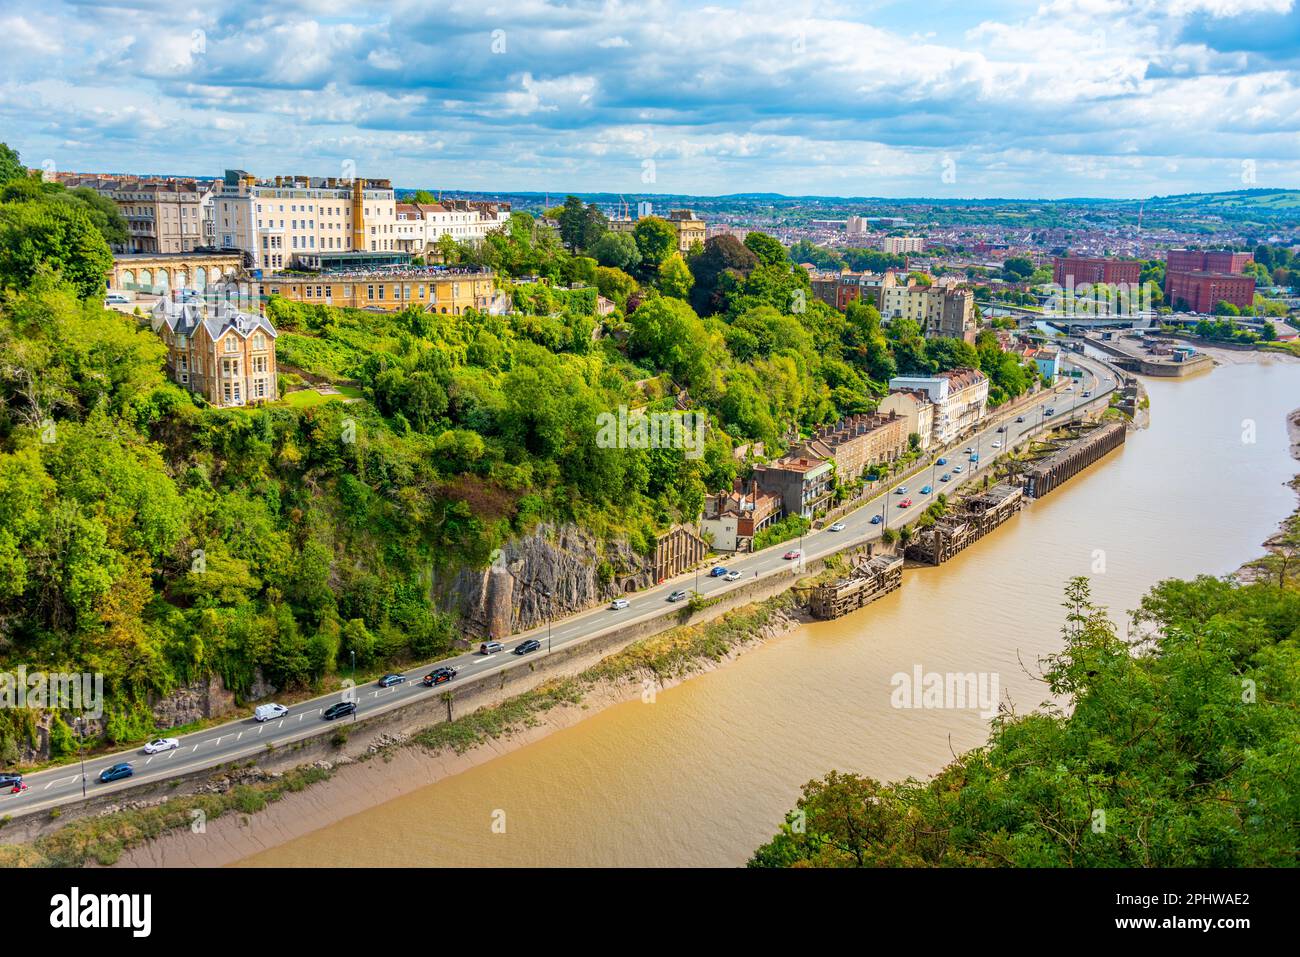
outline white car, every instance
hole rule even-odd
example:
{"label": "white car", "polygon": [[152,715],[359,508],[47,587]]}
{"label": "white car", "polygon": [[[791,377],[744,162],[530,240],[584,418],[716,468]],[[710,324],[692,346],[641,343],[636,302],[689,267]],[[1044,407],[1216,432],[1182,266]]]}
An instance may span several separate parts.
{"label": "white car", "polygon": [[613,601],[610,606],[610,610],[620,610],[629,607],[629,601],[626,599],[620,598]]}
{"label": "white car", "polygon": [[120,305],[129,304],[131,300],[126,296],[120,293],[108,293],[105,297],[105,305]]}
{"label": "white car", "polygon": [[828,527],[828,531],[833,532],[839,532],[845,530],[845,523],[841,522],[836,522]]}
{"label": "white car", "polygon": [[741,572],[733,570],[728,572],[723,577],[725,581],[735,581],[739,580],[743,577]]}
{"label": "white car", "polygon": [[1001,443],[997,441],[996,441],[992,443],[992,448],[997,449],[1001,448]]}
{"label": "white car", "polygon": [[146,754],[154,754],[174,749],[179,748],[179,740],[175,738],[161,738],[148,742],[143,749]]}
{"label": "white car", "polygon": [[288,711],[288,707],[275,703],[271,703],[258,706],[255,711],[254,719],[259,722],[263,722],[276,719],[284,716]]}

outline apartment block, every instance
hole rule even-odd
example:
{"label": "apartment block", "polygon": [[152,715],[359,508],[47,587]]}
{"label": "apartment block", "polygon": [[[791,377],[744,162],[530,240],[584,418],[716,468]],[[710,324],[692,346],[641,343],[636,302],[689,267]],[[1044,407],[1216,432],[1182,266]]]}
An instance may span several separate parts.
{"label": "apartment block", "polygon": [[71,173],[55,173],[54,178],[70,189],[87,187],[114,201],[127,224],[129,236],[126,243],[115,245],[114,252],[158,254],[188,253],[211,244],[214,183],[190,178],[170,178]]}
{"label": "apartment block", "polygon": [[1053,282],[1060,287],[1103,284],[1112,285],[1124,284],[1134,286],[1139,285],[1142,266],[1141,261],[1085,257],[1058,257],[1053,260]]}
{"label": "apartment block", "polygon": [[173,381],[190,391],[202,395],[215,407],[233,407],[272,401],[278,398],[276,357],[275,350],[276,331],[266,316],[242,312],[225,303],[185,302],[162,299],[153,308],[151,326],[167,347],[166,370]]}
{"label": "apartment block", "polygon": [[956,369],[930,376],[900,376],[889,380],[890,393],[901,390],[924,392],[934,406],[931,443],[938,446],[946,445],[973,428],[984,417],[987,407],[989,383],[984,373],[974,369]]}
{"label": "apartment block", "polygon": [[905,237],[883,237],[881,245],[882,251],[887,254],[900,255],[923,252],[925,247],[925,239],[921,237]]}
{"label": "apartment block", "polygon": [[1165,299],[1176,309],[1210,314],[1221,300],[1240,308],[1254,305],[1255,277],[1216,272],[1166,272]]}
{"label": "apartment block", "polygon": [[909,319],[917,322],[926,337],[951,337],[973,342],[977,331],[974,310],[974,296],[971,290],[951,285],[944,285],[894,284],[882,292],[883,306],[880,311],[883,317],[891,319]]}
{"label": "apartment block", "polygon": [[783,515],[798,515],[809,518],[829,507],[833,492],[833,469],[830,461],[805,455],[787,457],[765,465],[756,466],[753,474],[761,490],[781,499]]}
{"label": "apartment block", "polygon": [[780,518],[783,507],[779,496],[761,491],[756,480],[745,481],[737,479],[733,489],[707,496],[700,526],[702,533],[707,533],[712,539],[713,549],[720,551],[748,551],[756,534]]}
{"label": "apartment block", "polygon": [[1239,274],[1254,261],[1252,252],[1221,250],[1203,250],[1171,249],[1166,251],[1166,272],[1213,272]]}
{"label": "apartment block", "polygon": [[490,232],[501,228],[508,223],[511,213],[510,203],[460,200],[447,200],[432,204],[396,203],[397,248],[415,255],[428,256],[436,253],[439,240],[447,235],[458,242],[479,245]]}
{"label": "apartment block", "polygon": [[935,406],[926,392],[914,389],[901,388],[890,392],[880,403],[876,411],[883,414],[894,414],[903,419],[905,432],[909,436],[914,433],[919,436],[921,450],[928,450],[933,440]]}
{"label": "apartment block", "polygon": [[283,176],[260,180],[243,170],[226,170],[215,203],[215,234],[220,248],[236,248],[248,252],[253,258],[252,269],[272,272],[291,268],[299,258],[334,251],[397,251],[396,205],[391,182],[385,179],[353,179],[329,177]]}
{"label": "apartment block", "polygon": [[894,272],[877,273],[845,272],[816,272],[809,274],[814,297],[843,312],[852,301],[860,301],[872,305],[884,314],[883,299],[885,290],[893,288],[898,281]]}

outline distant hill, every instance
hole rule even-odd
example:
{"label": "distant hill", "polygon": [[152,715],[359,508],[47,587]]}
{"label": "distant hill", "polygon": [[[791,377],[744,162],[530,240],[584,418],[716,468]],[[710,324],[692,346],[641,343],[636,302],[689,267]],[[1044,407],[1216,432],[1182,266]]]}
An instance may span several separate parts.
{"label": "distant hill", "polygon": [[1300,189],[1255,188],[1242,190],[1206,193],[1199,193],[1154,197],[1148,201],[1148,206],[1189,209],[1210,209],[1216,207],[1223,207],[1259,213],[1277,212],[1284,215],[1293,215],[1300,207]]}

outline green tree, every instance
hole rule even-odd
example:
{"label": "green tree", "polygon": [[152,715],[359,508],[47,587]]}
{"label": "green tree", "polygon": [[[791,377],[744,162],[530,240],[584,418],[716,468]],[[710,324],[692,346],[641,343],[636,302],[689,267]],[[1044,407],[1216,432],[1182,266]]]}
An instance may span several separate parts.
{"label": "green tree", "polygon": [[633,234],[643,262],[643,268],[656,270],[676,249],[677,243],[676,230],[669,222],[659,217],[647,216],[638,221]]}
{"label": "green tree", "polygon": [[658,287],[664,295],[684,300],[688,297],[694,281],[692,274],[680,254],[674,253],[660,264],[658,271]]}

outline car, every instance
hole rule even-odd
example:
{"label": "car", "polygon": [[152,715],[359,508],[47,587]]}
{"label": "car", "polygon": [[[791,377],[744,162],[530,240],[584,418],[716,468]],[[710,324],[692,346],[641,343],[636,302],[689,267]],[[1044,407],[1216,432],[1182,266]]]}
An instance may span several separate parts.
{"label": "car", "polygon": [[907,486],[900,486],[895,489],[895,494],[906,494],[908,490]]}
{"label": "car", "polygon": [[322,711],[322,718],[325,720],[333,720],[348,715],[355,714],[357,707],[355,702],[351,701],[340,701]]}
{"label": "car", "polygon": [[155,754],[179,748],[179,740],[176,738],[160,738],[151,741],[146,744],[143,749],[144,753],[149,754]]}
{"label": "car", "polygon": [[716,566],[709,571],[709,576],[716,578],[725,576],[727,573],[727,569],[722,566]]}
{"label": "car", "polygon": [[1022,415],[1016,417],[1015,423],[1023,423],[1026,421],[1024,416]]}
{"label": "car", "polygon": [[459,673],[455,667],[445,666],[436,669],[430,673],[426,674],[422,680],[426,686],[432,686],[452,680]]}
{"label": "car", "polygon": [[1004,424],[1000,426],[995,430],[999,433],[1005,433],[1007,430],[1007,426]]}
{"label": "car", "polygon": [[277,703],[269,703],[256,707],[254,716],[256,721],[263,722],[283,717],[289,710],[287,707]]}
{"label": "car", "polygon": [[539,650],[541,646],[540,640],[532,639],[528,639],[516,646],[513,650],[514,655],[524,655]]}
{"label": "car", "polygon": [[920,489],[920,494],[929,494],[933,491],[932,486],[927,484]]}
{"label": "car", "polygon": [[129,762],[122,762],[106,768],[100,773],[99,778],[101,782],[106,783],[126,778],[132,776],[134,772],[133,767]]}
{"label": "car", "polygon": [[724,577],[724,580],[729,581],[735,581],[739,580],[743,577],[741,572],[733,570],[728,572]]}
{"label": "car", "polygon": [[948,464],[948,460],[944,457],[941,457],[936,460],[936,465],[942,466]]}
{"label": "car", "polygon": [[489,641],[480,644],[479,653],[486,656],[498,653],[504,650],[503,644],[498,641]]}
{"label": "car", "polygon": [[23,787],[22,775],[15,773],[0,773],[0,789],[19,790]]}
{"label": "car", "polygon": [[976,450],[972,447],[967,447],[963,452],[968,455],[975,453]]}
{"label": "car", "polygon": [[1085,398],[1089,398],[1092,396],[1092,392],[1089,390],[1090,391],[1085,391],[1082,393],[1082,397]]}
{"label": "car", "polygon": [[946,482],[950,481],[952,477],[951,473],[944,472],[940,477],[940,482]]}
{"label": "car", "polygon": [[377,682],[377,687],[385,688],[406,682],[406,676],[401,674],[391,673],[381,677]]}
{"label": "car", "polygon": [[675,590],[668,596],[667,601],[672,602],[679,602],[689,598],[689,593],[684,590]]}
{"label": "car", "polygon": [[126,304],[130,304],[130,299],[126,296],[120,293],[109,293],[105,296],[104,305]]}
{"label": "car", "polygon": [[953,473],[961,473],[965,470],[963,465],[957,465],[952,468]]}
{"label": "car", "polygon": [[845,522],[835,522],[828,527],[828,531],[833,532],[838,532],[843,531],[846,527]]}
{"label": "car", "polygon": [[882,520],[882,515],[873,515],[871,519],[871,524],[881,524]]}
{"label": "car", "polygon": [[909,508],[913,504],[911,498],[905,498],[898,503],[898,507],[904,509]]}
{"label": "car", "polygon": [[786,552],[783,557],[786,560],[791,560],[800,559],[802,552],[798,549],[794,549]]}
{"label": "car", "polygon": [[1045,410],[1045,416],[1051,416],[1055,414],[1055,408],[1050,407]]}
{"label": "car", "polygon": [[980,457],[978,453],[970,455],[968,460],[972,463],[978,463]]}
{"label": "car", "polygon": [[996,441],[992,443],[992,448],[997,449],[1001,448],[1001,442]]}
{"label": "car", "polygon": [[629,607],[629,600],[622,598],[618,598],[613,601],[610,606],[610,610],[621,610]]}

